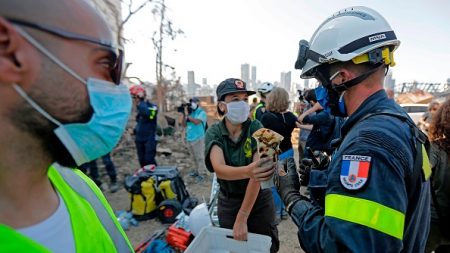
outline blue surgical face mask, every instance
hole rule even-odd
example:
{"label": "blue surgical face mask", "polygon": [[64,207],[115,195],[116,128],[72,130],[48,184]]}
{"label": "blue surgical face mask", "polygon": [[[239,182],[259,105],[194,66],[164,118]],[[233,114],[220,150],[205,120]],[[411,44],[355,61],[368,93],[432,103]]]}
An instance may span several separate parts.
{"label": "blue surgical face mask", "polygon": [[329,91],[323,86],[321,85],[315,89],[315,92],[317,101],[322,107],[325,111],[333,115],[342,117],[346,117],[347,115],[344,101],[343,96],[344,92],[340,94],[334,91],[333,90],[330,94]]}
{"label": "blue surgical face mask", "polygon": [[68,67],[47,50],[43,46],[22,30],[17,29],[26,40],[63,69],[81,82],[87,86],[91,106],[94,112],[90,120],[86,123],[72,123],[62,124],[45,111],[23,91],[21,87],[15,84],[13,86],[18,93],[34,108],[46,118],[58,126],[54,132],[67,149],[77,164],[80,165],[95,159],[110,152],[119,141],[127,123],[131,110],[132,102],[128,89],[124,84],[116,85],[112,82],[91,78],[86,81]]}
{"label": "blue surgical face mask", "polygon": [[341,95],[339,99],[338,108],[339,106],[339,112],[342,114],[339,116],[343,117],[347,117],[348,116],[346,110],[345,102],[344,100],[344,96],[345,90]]}
{"label": "blue surgical face mask", "polygon": [[329,113],[330,111],[330,109],[328,105],[328,94],[327,89],[326,89],[321,85],[318,87],[314,89],[315,93],[317,102],[322,106],[323,110],[324,110]]}

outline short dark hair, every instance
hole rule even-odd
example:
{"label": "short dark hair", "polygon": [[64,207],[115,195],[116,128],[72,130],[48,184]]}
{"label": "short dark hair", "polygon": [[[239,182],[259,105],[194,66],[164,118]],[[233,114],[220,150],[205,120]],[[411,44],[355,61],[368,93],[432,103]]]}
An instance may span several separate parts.
{"label": "short dark hair", "polygon": [[309,102],[314,101],[312,102],[317,102],[316,93],[315,95],[315,90],[313,89],[309,89],[304,92],[304,96],[305,100]]}

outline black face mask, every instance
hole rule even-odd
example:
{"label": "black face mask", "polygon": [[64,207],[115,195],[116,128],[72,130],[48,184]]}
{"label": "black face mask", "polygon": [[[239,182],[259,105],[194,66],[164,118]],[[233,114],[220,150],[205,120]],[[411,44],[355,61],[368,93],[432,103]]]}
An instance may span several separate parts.
{"label": "black face mask", "polygon": [[328,105],[330,113],[335,116],[344,117],[348,116],[346,112],[345,105],[342,96],[343,92],[352,87],[360,83],[366,79],[384,65],[381,63],[377,64],[373,64],[371,69],[360,75],[355,78],[345,82],[339,85],[332,84],[329,76],[330,70],[329,64],[325,64],[316,69],[314,73],[314,77],[320,82],[326,90],[328,95]]}

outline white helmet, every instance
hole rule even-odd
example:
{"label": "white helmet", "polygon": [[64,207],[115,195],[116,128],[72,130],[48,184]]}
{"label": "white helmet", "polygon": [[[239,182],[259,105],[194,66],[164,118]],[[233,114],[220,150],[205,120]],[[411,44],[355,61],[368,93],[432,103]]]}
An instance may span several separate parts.
{"label": "white helmet", "polygon": [[202,204],[197,205],[191,212],[189,216],[189,224],[190,230],[194,236],[197,236],[200,232],[203,227],[212,226],[211,220],[210,218],[208,209],[206,203],[202,203]]}
{"label": "white helmet", "polygon": [[[366,7],[357,6],[344,9],[337,12],[323,22],[314,33],[309,43],[304,40],[300,40],[300,48],[298,58],[295,64],[295,69],[302,69],[301,78],[313,78],[315,69],[319,66],[325,63],[333,63],[339,61],[343,62],[352,60],[356,64],[365,62],[378,63],[382,62],[386,65],[394,66],[393,56],[392,52],[398,47],[400,43],[391,27],[388,23],[378,12]],[[372,51],[381,47],[381,50],[374,52]]]}
{"label": "white helmet", "polygon": [[262,94],[265,94],[271,92],[274,87],[274,85],[272,83],[268,82],[264,82],[258,87],[257,91]]}

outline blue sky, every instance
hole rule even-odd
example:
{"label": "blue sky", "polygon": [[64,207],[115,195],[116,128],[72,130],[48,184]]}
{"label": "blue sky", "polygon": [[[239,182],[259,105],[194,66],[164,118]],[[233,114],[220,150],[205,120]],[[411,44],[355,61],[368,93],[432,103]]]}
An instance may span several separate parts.
{"label": "blue sky", "polygon": [[[206,77],[209,84],[216,84],[229,77],[240,77],[240,65],[245,62],[257,67],[257,79],[264,81],[279,81],[280,72],[292,71],[292,82],[304,83],[299,77],[300,71],[293,69],[300,39],[309,40],[315,30],[328,16],[341,9],[351,6],[363,5],[378,10],[388,21],[402,43],[395,54],[397,66],[393,67],[393,77],[399,82],[416,80],[422,82],[443,82],[450,77],[450,1],[444,0],[389,1],[383,0],[362,1],[352,0],[329,1],[321,0],[308,1],[303,0],[165,0],[169,8],[168,14],[176,25],[186,33],[172,42],[168,42],[164,55],[165,62],[175,67],[183,83],[187,81],[187,70],[195,70],[196,82],[201,83],[201,78]],[[155,81],[155,55],[152,45],[151,39],[156,23],[151,13],[151,7],[139,12],[125,27],[125,36],[130,39],[126,46],[127,62],[133,62],[128,73],[148,81]]]}

